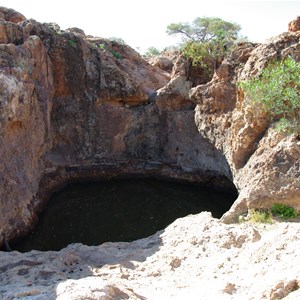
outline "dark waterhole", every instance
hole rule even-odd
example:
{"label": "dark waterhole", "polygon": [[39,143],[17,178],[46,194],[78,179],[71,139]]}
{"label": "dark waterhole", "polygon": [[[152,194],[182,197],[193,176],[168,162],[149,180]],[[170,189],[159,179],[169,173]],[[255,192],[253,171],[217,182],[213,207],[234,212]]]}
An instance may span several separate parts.
{"label": "dark waterhole", "polygon": [[178,218],[204,211],[211,211],[213,216],[218,218],[229,209],[235,199],[236,195],[202,187],[195,184],[177,183],[153,179],[125,179],[109,181],[71,184],[59,192],[55,193],[49,201],[45,210],[40,216],[39,222],[34,230],[24,239],[16,244],[11,245],[11,249],[23,252],[34,250],[59,250],[71,243],[77,242],[89,245],[97,245],[109,241],[130,241],[149,236],[164,228]]}

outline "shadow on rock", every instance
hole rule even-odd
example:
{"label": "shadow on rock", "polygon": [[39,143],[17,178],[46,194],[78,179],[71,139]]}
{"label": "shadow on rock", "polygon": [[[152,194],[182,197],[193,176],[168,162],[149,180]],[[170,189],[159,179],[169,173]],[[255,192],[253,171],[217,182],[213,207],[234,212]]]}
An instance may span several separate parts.
{"label": "shadow on rock", "polygon": [[[162,230],[154,235],[146,238],[129,243],[121,242],[112,243],[112,242],[105,243],[99,246],[87,246],[80,244],[72,244],[58,252],[50,251],[45,252],[33,251],[25,253],[14,252],[0,252],[0,299],[13,299],[25,297],[30,297],[30,299],[59,299],[62,294],[68,293],[72,299],[98,299],[102,296],[108,296],[114,299],[145,299],[145,298],[137,294],[131,289],[127,288],[122,282],[130,277],[130,271],[136,268],[149,257],[153,255],[163,245],[160,235],[164,232]],[[110,277],[117,272],[118,272],[121,283],[116,285],[109,282]],[[76,285],[76,291],[72,292],[73,285]]]}

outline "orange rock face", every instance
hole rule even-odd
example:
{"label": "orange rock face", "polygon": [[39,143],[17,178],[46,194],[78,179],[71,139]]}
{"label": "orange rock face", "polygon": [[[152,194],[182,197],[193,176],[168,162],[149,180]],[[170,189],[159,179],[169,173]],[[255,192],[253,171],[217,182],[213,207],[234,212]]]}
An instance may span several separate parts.
{"label": "orange rock face", "polygon": [[237,89],[236,82],[258,73],[269,59],[291,55],[299,60],[299,32],[285,34],[264,45],[242,44],[222,63],[210,82],[199,69],[192,69],[183,56],[175,58],[171,74],[149,64],[139,54],[126,44],[99,38],[86,36],[82,30],[75,28],[63,31],[55,23],[41,24],[9,9],[0,8],[0,116],[0,245],[5,234],[6,240],[22,235],[33,225],[46,199],[47,190],[54,188],[63,180],[108,176],[143,174],[198,181],[202,180],[214,185],[220,176],[233,180],[238,187],[241,195],[233,212],[243,212],[260,201],[268,204],[279,199],[296,204],[299,198],[299,141],[278,137],[272,130],[272,123],[243,97],[243,92]]}
{"label": "orange rock face", "polygon": [[[27,230],[36,218],[35,212],[40,202],[35,195],[39,189],[39,182],[42,175],[49,168],[56,168],[59,164],[93,163],[114,158],[124,159],[129,147],[135,147],[124,142],[125,137],[134,127],[134,113],[127,107],[148,104],[153,93],[168,82],[168,76],[158,71],[141,58],[141,56],[128,46],[99,39],[88,40],[82,31],[73,28],[68,31],[61,31],[56,24],[41,24],[33,20],[26,20],[24,16],[12,10],[0,7],[0,177],[0,245],[4,234],[8,239]],[[98,46],[105,43],[105,49]]]}

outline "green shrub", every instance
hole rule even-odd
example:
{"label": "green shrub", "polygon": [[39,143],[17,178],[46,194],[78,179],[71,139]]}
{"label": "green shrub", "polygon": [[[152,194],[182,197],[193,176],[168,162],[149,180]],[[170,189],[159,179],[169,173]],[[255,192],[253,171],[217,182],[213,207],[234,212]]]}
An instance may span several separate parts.
{"label": "green shrub", "polygon": [[273,61],[265,68],[262,71],[258,77],[253,77],[246,81],[238,83],[239,85],[244,91],[246,96],[255,103],[257,103],[261,105],[264,111],[269,113],[273,121],[279,121],[276,128],[281,131],[288,133],[295,133],[299,134],[300,124],[300,62],[296,62],[293,58],[290,57],[281,61]]}
{"label": "green shrub", "polygon": [[194,66],[199,66],[207,72],[211,76],[213,75],[214,69],[218,67],[223,59],[231,50],[234,46],[235,42],[238,38],[238,34],[241,29],[240,25],[223,20],[219,18],[211,17],[198,17],[191,23],[172,23],[167,26],[167,34],[172,35],[177,35],[181,36],[183,43],[183,53],[185,57],[191,60]]}
{"label": "green shrub", "polygon": [[121,59],[122,58],[121,54],[116,51],[112,49],[110,51],[113,56],[118,59]]}
{"label": "green shrub", "polygon": [[71,47],[76,47],[76,42],[74,40],[70,39],[69,38],[68,43]]}
{"label": "green shrub", "polygon": [[144,56],[149,57],[159,55],[161,53],[157,48],[153,47],[149,47],[144,54]]}
{"label": "green shrub", "polygon": [[98,48],[103,50],[107,49],[106,48],[105,44],[101,43],[99,45],[98,43]]}
{"label": "green shrub", "polygon": [[285,205],[286,204],[275,203],[272,208],[271,210],[273,215],[281,217],[283,219],[285,219],[296,218],[298,215],[295,209],[292,207]]}
{"label": "green shrub", "polygon": [[213,69],[215,57],[211,54],[212,52],[212,43],[208,42],[204,42],[200,43],[192,41],[187,41],[183,48],[183,52],[186,58],[191,58],[193,63],[193,65],[197,65],[208,69]]}
{"label": "green shrub", "polygon": [[103,43],[98,44],[94,43],[95,46],[102,50],[106,52],[107,51],[109,51],[115,58],[120,59],[122,58],[121,54],[114,50],[109,48],[108,46]]}
{"label": "green shrub", "polygon": [[267,223],[271,224],[273,222],[272,220],[272,216],[271,212],[267,210],[255,209],[250,209],[248,215],[248,221],[256,223]]}

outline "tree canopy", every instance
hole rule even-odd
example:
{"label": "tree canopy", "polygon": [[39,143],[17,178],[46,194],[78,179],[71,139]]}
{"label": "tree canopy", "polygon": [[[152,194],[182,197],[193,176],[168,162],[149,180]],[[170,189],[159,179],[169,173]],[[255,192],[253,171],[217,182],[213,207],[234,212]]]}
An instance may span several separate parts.
{"label": "tree canopy", "polygon": [[144,54],[144,55],[149,57],[152,56],[159,55],[161,52],[156,48],[152,46],[153,47],[149,47]]}
{"label": "tree canopy", "polygon": [[167,26],[167,33],[170,35],[180,35],[185,40],[202,43],[211,41],[216,40],[226,40],[227,42],[234,41],[238,36],[241,27],[237,24],[225,21],[219,18],[201,17],[203,18],[197,17],[191,24],[187,23],[172,23]]}
{"label": "tree canopy", "polygon": [[187,58],[191,59],[193,64],[203,67],[206,71],[212,75],[214,69],[220,62],[234,44],[234,41],[238,39],[238,34],[241,28],[238,24],[225,21],[219,18],[205,17],[198,17],[191,23],[173,23],[167,26],[167,33],[170,35],[180,35],[183,42],[183,52]]}

